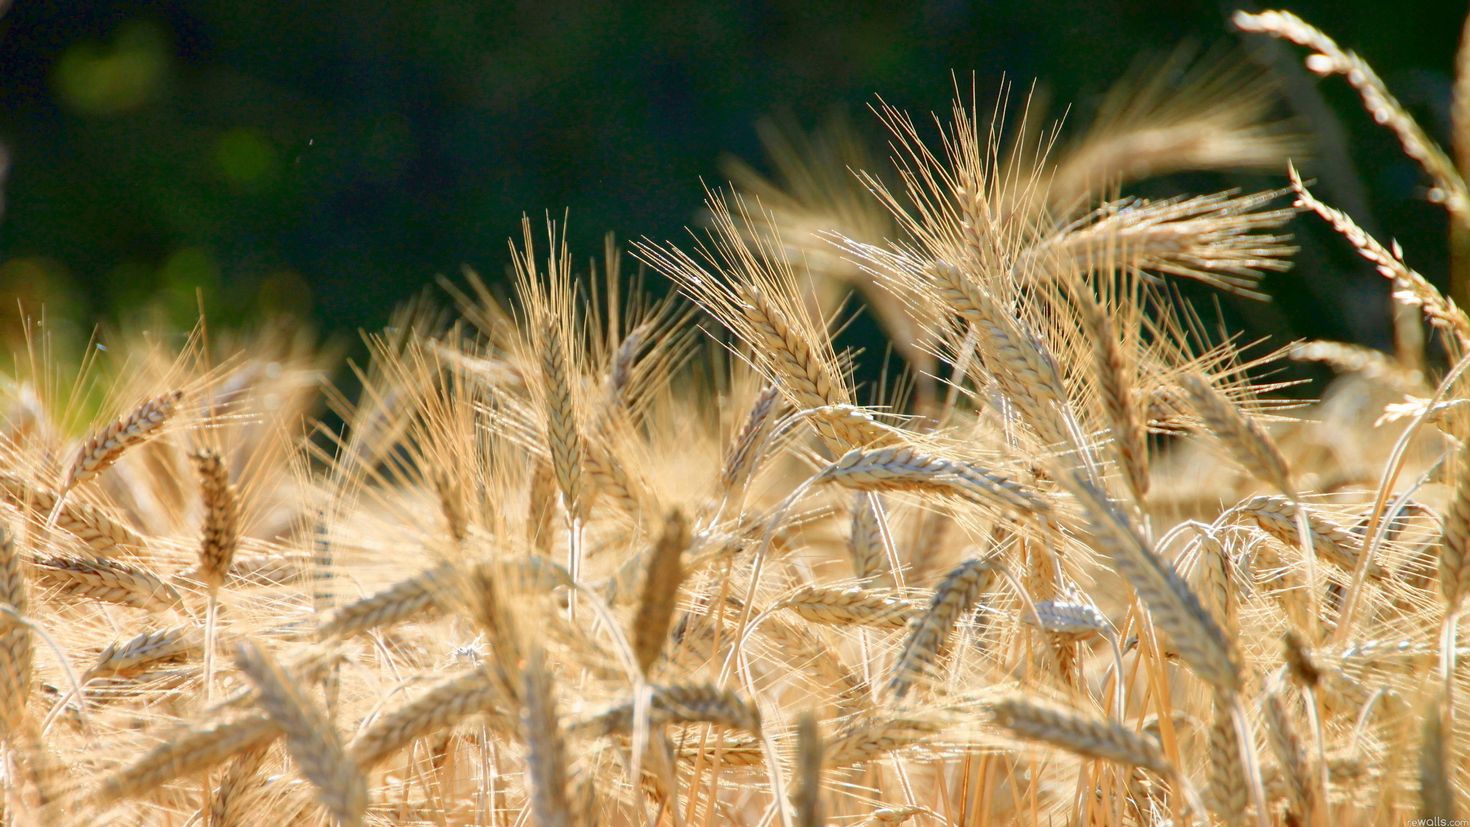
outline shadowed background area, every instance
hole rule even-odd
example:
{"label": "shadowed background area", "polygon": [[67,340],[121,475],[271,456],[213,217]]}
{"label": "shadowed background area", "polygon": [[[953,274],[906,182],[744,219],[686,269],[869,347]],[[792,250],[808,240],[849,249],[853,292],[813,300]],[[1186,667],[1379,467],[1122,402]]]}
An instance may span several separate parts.
{"label": "shadowed background area", "polygon": [[[1035,78],[1053,116],[1084,125],[1108,86],[1141,60],[1165,58],[1185,44],[1207,52],[1233,48],[1281,78],[1284,114],[1329,137],[1303,166],[1323,198],[1347,209],[1372,233],[1401,240],[1410,263],[1442,286],[1447,272],[1446,216],[1425,200],[1426,181],[1387,133],[1375,127],[1341,79],[1319,81],[1301,70],[1301,51],[1231,32],[1228,5],[1111,2],[991,3],[925,2],[858,10],[849,3],[702,4],[686,9],[658,4],[431,2],[192,2],[18,3],[0,22],[0,135],[8,160],[0,234],[0,311],[12,325],[18,304],[85,330],[157,302],[180,324],[193,319],[199,289],[212,318],[235,323],[277,309],[304,314],[332,333],[383,325],[393,306],[464,265],[501,279],[520,216],[569,213],[573,249],[587,259],[599,253],[602,236],[676,238],[698,217],[703,181],[718,184],[728,155],[763,165],[756,125],[763,116],[784,111],[806,125],[843,112],[879,147],[884,137],[865,109],[877,96],[911,112],[946,111],[958,73],[966,90],[973,71],[982,108],[994,100],[1003,75],[1015,81],[1017,103]],[[1435,138],[1448,145],[1450,84],[1464,5],[1426,2],[1389,17],[1379,3],[1296,2],[1289,6],[1368,59]],[[1256,332],[1387,342],[1387,284],[1318,221],[1300,218],[1293,227],[1304,249],[1294,272],[1266,279],[1273,306],[1226,300],[1226,310]],[[1285,177],[1196,175],[1147,183],[1143,195],[1279,186]]]}

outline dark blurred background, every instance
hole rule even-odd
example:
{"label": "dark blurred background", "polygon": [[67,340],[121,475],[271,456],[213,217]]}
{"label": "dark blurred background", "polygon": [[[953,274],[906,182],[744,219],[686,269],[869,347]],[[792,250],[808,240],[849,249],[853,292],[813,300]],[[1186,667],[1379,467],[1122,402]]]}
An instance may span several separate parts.
{"label": "dark blurred background", "polygon": [[[534,2],[330,0],[302,3],[253,0],[18,0],[0,20],[0,134],[9,162],[0,227],[0,313],[12,324],[18,299],[85,328],[125,316],[144,303],[163,303],[180,322],[193,321],[199,287],[212,317],[229,323],[279,309],[307,315],[328,332],[380,326],[394,305],[466,265],[499,279],[521,214],[570,211],[573,248],[585,259],[600,252],[602,236],[680,238],[702,203],[701,178],[718,184],[724,155],[761,163],[755,125],[762,116],[784,110],[809,125],[836,111],[867,127],[874,94],[913,112],[947,109],[953,72],[976,73],[983,102],[1004,73],[1023,87],[1038,78],[1073,127],[1085,124],[1103,92],[1141,58],[1166,56],[1182,45],[1235,47],[1282,72],[1304,127],[1339,133],[1307,171],[1321,179],[1319,195],[1349,209],[1371,231],[1402,241],[1410,263],[1442,285],[1447,273],[1446,217],[1424,199],[1426,182],[1388,134],[1373,125],[1341,78],[1318,82],[1300,70],[1302,52],[1233,34],[1227,21],[1234,4],[1063,0],[1056,2],[854,4],[832,0],[769,3],[635,4]],[[1451,73],[1465,10],[1464,3],[1298,0],[1289,6],[1368,59],[1435,138],[1448,145]],[[1387,342],[1386,284],[1317,222],[1301,218],[1295,228],[1305,249],[1295,273],[1269,278],[1272,306],[1226,306],[1255,331]],[[1196,175],[1147,184],[1147,194],[1279,186],[1283,177]]]}

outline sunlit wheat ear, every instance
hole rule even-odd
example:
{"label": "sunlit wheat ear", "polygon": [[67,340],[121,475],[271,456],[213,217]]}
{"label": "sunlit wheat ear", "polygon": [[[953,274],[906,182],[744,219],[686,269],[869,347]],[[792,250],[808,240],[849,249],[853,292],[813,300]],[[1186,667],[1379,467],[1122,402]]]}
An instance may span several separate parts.
{"label": "sunlit wheat ear", "polygon": [[380,627],[392,625],[418,617],[442,614],[444,609],[440,599],[453,581],[453,568],[446,564],[437,566],[393,584],[376,593],[344,605],[330,612],[319,625],[318,634],[324,639],[351,637]]}
{"label": "sunlit wheat ear", "polygon": [[[132,552],[142,548],[144,543],[143,538],[121,521],[111,516],[104,510],[85,503],[65,502],[58,513],[57,527],[75,536],[95,554],[104,556]],[[0,474],[0,499],[20,508],[28,502],[30,508],[44,518],[56,505],[59,494],[48,488],[28,483],[20,477],[9,474]]]}
{"label": "sunlit wheat ear", "polygon": [[1417,765],[1420,815],[1434,823],[1441,819],[1448,823],[1454,823],[1459,809],[1456,802],[1451,773],[1454,766],[1450,742],[1453,735],[1445,726],[1442,698],[1436,697],[1426,704],[1421,713],[1421,734]]}
{"label": "sunlit wheat ear", "polygon": [[818,482],[828,481],[861,491],[908,490],[928,490],[944,492],[991,504],[1027,516],[1050,514],[1051,507],[1038,493],[1000,473],[983,469],[970,464],[927,454],[907,445],[849,451],[815,477]]}
{"label": "sunlit wheat ear", "polygon": [[1061,373],[1051,353],[1040,340],[980,288],[958,267],[948,262],[939,261],[932,266],[934,284],[940,299],[977,331],[987,363],[1005,395],[1026,415],[1028,422],[1044,440],[1053,443],[1067,443],[1072,436],[1065,420],[1067,397]]}
{"label": "sunlit wheat ear", "polygon": [[1240,743],[1230,708],[1230,699],[1216,696],[1214,712],[1208,733],[1207,746],[1208,750],[1207,769],[1208,798],[1210,805],[1223,822],[1230,824],[1243,823],[1250,793],[1243,769]]}
{"label": "sunlit wheat ear", "polygon": [[[760,716],[758,708],[731,690],[704,684],[653,686],[649,703],[650,722],[654,724],[702,722],[713,723],[754,734],[760,734]],[[631,732],[634,722],[635,703],[628,701],[577,723],[575,727],[576,731],[597,735]]]}
{"label": "sunlit wheat ear", "polygon": [[816,717],[811,711],[807,711],[798,718],[796,738],[797,742],[796,785],[792,798],[796,827],[822,827],[825,823],[821,799],[822,787],[821,775],[824,764],[823,745]]}
{"label": "sunlit wheat ear", "polygon": [[86,440],[64,476],[61,491],[66,492],[91,479],[113,464],[130,448],[144,442],[156,434],[171,417],[183,395],[182,391],[175,390],[147,400],[126,416],[109,425]]}
{"label": "sunlit wheat ear", "polygon": [[1200,678],[1220,689],[1234,691],[1241,687],[1240,671],[1234,646],[1215,620],[1204,609],[1174,568],[1160,558],[1129,518],[1092,485],[1079,477],[1074,479],[1071,489],[1084,506],[1093,540],[1138,595],[1156,624],[1168,634],[1180,656]]}
{"label": "sunlit wheat ear", "polygon": [[261,781],[260,773],[270,752],[268,744],[242,752],[233,759],[223,772],[210,800],[209,823],[215,827],[246,827],[257,813],[250,809],[248,798],[251,789],[258,787]]}
{"label": "sunlit wheat ear", "polygon": [[346,753],[339,736],[326,717],[324,711],[302,694],[301,689],[286,676],[267,653],[254,643],[246,640],[236,648],[236,663],[255,686],[259,694],[257,702],[284,732],[288,752],[303,774],[315,786],[317,799],[342,825],[361,825],[367,804],[367,784],[361,770]]}
{"label": "sunlit wheat ear", "polygon": [[856,719],[826,739],[823,751],[824,765],[829,768],[843,768],[879,759],[893,752],[924,742],[942,732],[949,722],[937,715],[912,714],[908,715],[881,714],[876,716]]}
{"label": "sunlit wheat ear", "polygon": [[[758,339],[754,344],[775,369],[780,383],[803,409],[846,405],[850,403],[845,389],[828,364],[816,356],[809,345],[795,330],[782,310],[770,302],[759,288],[752,284],[737,287],[746,324]],[[853,417],[813,417],[813,425],[834,451],[887,440],[887,434],[866,416]]]}
{"label": "sunlit wheat ear", "polygon": [[769,385],[760,392],[726,452],[721,472],[721,490],[731,497],[736,497],[744,491],[759,463],[761,453],[780,408],[780,388],[775,385]]}
{"label": "sunlit wheat ear", "polygon": [[634,619],[634,651],[640,670],[647,676],[658,658],[668,637],[683,573],[682,557],[690,543],[688,523],[680,512],[675,510],[666,517],[660,534],[649,557],[639,607]]}
{"label": "sunlit wheat ear", "polygon": [[1435,184],[1430,198],[1441,203],[1462,223],[1470,220],[1470,193],[1450,158],[1430,139],[1393,96],[1369,64],[1355,53],[1343,49],[1325,34],[1290,12],[1267,11],[1256,14],[1239,11],[1231,18],[1234,25],[1243,31],[1268,34],[1310,49],[1314,52],[1306,58],[1306,68],[1321,76],[1342,75],[1359,94],[1366,110],[1376,122],[1385,126],[1395,133],[1405,154],[1421,166]]}
{"label": "sunlit wheat ear", "polygon": [[1321,202],[1307,188],[1294,168],[1288,168],[1289,176],[1299,204],[1325,220],[1386,278],[1393,282],[1395,302],[1418,307],[1428,323],[1453,337],[1461,351],[1470,350],[1470,317],[1449,298],[1445,296],[1425,277],[1407,265],[1397,244],[1388,249],[1371,236],[1346,214]]}
{"label": "sunlit wheat ear", "polygon": [[[31,628],[8,614],[0,615],[0,722],[8,736],[16,733],[24,721],[33,671],[33,654]],[[24,616],[30,611],[30,607],[22,562],[13,537],[8,527],[0,525],[0,601],[11,607],[16,614]]]}
{"label": "sunlit wheat ear", "polygon": [[434,473],[432,482],[449,535],[458,543],[463,543],[468,534],[468,517],[464,493],[460,486],[445,473]]}
{"label": "sunlit wheat ear", "polygon": [[370,769],[410,744],[414,740],[454,726],[472,716],[484,714],[495,732],[502,734],[515,734],[519,724],[505,712],[511,708],[511,702],[484,670],[476,669],[443,680],[406,703],[385,712],[354,738],[348,749],[349,754],[363,769]]}
{"label": "sunlit wheat ear", "polygon": [[894,585],[893,575],[884,544],[882,518],[879,508],[881,502],[874,493],[859,491],[853,495],[848,543],[847,547],[855,576],[859,579],[872,582],[877,585],[890,587]]}
{"label": "sunlit wheat ear", "polygon": [[1470,590],[1470,440],[1467,440],[1458,452],[1457,473],[1454,493],[1447,510],[1442,529],[1443,542],[1439,557],[1440,588],[1451,612],[1456,611]]}
{"label": "sunlit wheat ear", "polygon": [[1195,588],[1202,604],[1222,629],[1236,629],[1238,601],[1234,584],[1234,573],[1235,565],[1226,546],[1213,536],[1204,536],[1200,541],[1197,560],[1194,571],[1196,584]]}
{"label": "sunlit wheat ear", "polygon": [[1301,744],[1279,694],[1275,691],[1269,691],[1265,699],[1265,717],[1268,742],[1281,768],[1292,810],[1299,814],[1305,813],[1308,805],[1310,793],[1306,753]]}
{"label": "sunlit wheat ear", "polygon": [[547,672],[539,648],[531,647],[528,652],[523,679],[523,695],[525,699],[522,722],[522,739],[526,746],[526,769],[531,791],[530,809],[533,823],[547,827],[572,827],[567,790],[567,759],[551,678]]}
{"label": "sunlit wheat ear", "polygon": [[230,718],[217,719],[172,733],[170,737],[131,763],[105,777],[96,792],[98,802],[104,804],[147,793],[177,778],[204,771],[244,751],[268,744],[281,735],[281,727],[266,713],[254,712]]}
{"label": "sunlit wheat ear", "polygon": [[1133,369],[1116,335],[1105,310],[1086,283],[1076,285],[1071,292],[1083,327],[1091,344],[1100,400],[1112,433],[1114,449],[1135,502],[1142,505],[1149,490],[1149,462],[1146,425],[1134,400]]}
{"label": "sunlit wheat ear", "polygon": [[1043,742],[1077,754],[1144,768],[1165,776],[1173,776],[1173,770],[1155,740],[1123,727],[1119,723],[1086,717],[1073,710],[1020,698],[1008,698],[991,705],[994,722],[1023,739]]}
{"label": "sunlit wheat ear", "polygon": [[1254,477],[1275,487],[1289,498],[1296,499],[1297,492],[1288,463],[1275,443],[1255,421],[1249,418],[1227,399],[1203,376],[1187,374],[1180,378],[1181,386],[1208,430],[1230,450],[1231,454]]}
{"label": "sunlit wheat ear", "polygon": [[788,609],[806,621],[823,625],[852,626],[863,625],[897,628],[906,627],[922,609],[913,601],[895,596],[890,592],[880,592],[855,588],[840,589],[806,586],[776,604],[776,608]]}
{"label": "sunlit wheat ear", "polygon": [[1072,636],[1082,636],[1108,633],[1111,627],[1106,618],[1097,608],[1089,604],[1051,600],[1035,602],[1032,606],[1021,610],[1021,620],[1026,623],[1049,633]]}
{"label": "sunlit wheat ear", "polygon": [[569,515],[576,520],[585,521],[588,515],[591,493],[584,478],[586,446],[581,433],[573,398],[574,379],[568,365],[567,345],[560,324],[549,318],[540,329],[540,363],[545,398],[546,436],[552,460],[552,468]]}
{"label": "sunlit wheat ear", "polygon": [[[1362,540],[1347,529],[1334,523],[1325,516],[1308,509],[1306,517],[1314,549],[1319,556],[1347,572],[1355,571]],[[1294,547],[1298,541],[1298,508],[1291,499],[1273,496],[1259,496],[1239,505],[1234,510],[1283,543]],[[1368,571],[1370,578],[1381,579],[1387,576],[1387,571],[1376,563],[1369,566]]]}
{"label": "sunlit wheat ear", "polygon": [[1291,346],[1287,351],[1288,358],[1296,361],[1321,363],[1330,367],[1336,372],[1356,374],[1371,381],[1380,382],[1408,393],[1419,392],[1423,389],[1424,375],[1420,370],[1406,367],[1396,358],[1376,348],[1343,342],[1324,340],[1307,340]]}
{"label": "sunlit wheat ear", "polygon": [[909,633],[893,665],[887,689],[895,698],[902,699],[934,666],[943,654],[949,636],[960,619],[973,608],[996,575],[995,563],[977,558],[965,561],[947,574],[936,589],[927,610],[912,621]]}
{"label": "sunlit wheat ear", "polygon": [[219,453],[213,450],[201,450],[192,457],[199,475],[205,510],[199,553],[199,576],[210,590],[216,590],[223,584],[238,546],[240,511],[236,490],[229,480],[229,473]]}
{"label": "sunlit wheat ear", "polygon": [[553,523],[556,511],[557,480],[551,463],[542,458],[532,458],[533,467],[528,488],[527,519],[526,524],[527,540],[537,552],[544,555],[549,553],[553,538]]}
{"label": "sunlit wheat ear", "polygon": [[127,640],[112,643],[100,653],[95,663],[81,676],[84,682],[98,676],[125,676],[139,673],[159,663],[187,658],[201,651],[201,644],[195,628],[180,626],[141,633]]}
{"label": "sunlit wheat ear", "polygon": [[150,571],[138,565],[102,558],[45,556],[34,559],[34,572],[38,581],[58,589],[60,593],[73,597],[117,604],[152,611],[166,611],[182,607],[182,598],[175,588]]}

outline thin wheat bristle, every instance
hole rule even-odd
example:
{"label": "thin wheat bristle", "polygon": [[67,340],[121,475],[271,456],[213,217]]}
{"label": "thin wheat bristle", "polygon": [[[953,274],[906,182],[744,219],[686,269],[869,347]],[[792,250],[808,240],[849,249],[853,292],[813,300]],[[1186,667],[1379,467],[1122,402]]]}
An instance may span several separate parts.
{"label": "thin wheat bristle", "polygon": [[688,523],[680,512],[676,509],[666,517],[661,532],[649,558],[638,610],[634,620],[634,652],[640,670],[647,676],[663,649],[671,626],[679,588],[684,577],[682,557],[690,543]]}
{"label": "thin wheat bristle", "polygon": [[116,462],[130,448],[147,440],[163,427],[174,412],[183,395],[182,391],[176,390],[146,400],[128,414],[96,433],[84,442],[63,478],[61,491],[65,493],[96,476]]}
{"label": "thin wheat bristle", "polygon": [[966,613],[972,609],[995,576],[995,566],[988,560],[973,558],[962,563],[949,572],[937,587],[927,610],[912,621],[909,634],[892,667],[887,689],[895,698],[902,699],[941,657],[952,629]]}
{"label": "thin wheat bristle", "polygon": [[224,582],[238,546],[240,528],[240,509],[236,490],[229,480],[229,473],[219,452],[205,448],[193,454],[192,458],[199,476],[205,511],[199,550],[199,576],[210,590],[217,590]]}
{"label": "thin wheat bristle", "polygon": [[174,587],[141,566],[113,559],[53,556],[39,556],[32,561],[38,581],[57,588],[59,593],[76,598],[96,600],[152,611],[167,611],[182,606],[182,597]]}
{"label": "thin wheat bristle", "polygon": [[367,805],[367,785],[362,771],[346,753],[339,736],[322,710],[304,696],[300,690],[259,646],[246,640],[236,648],[236,663],[258,690],[257,702],[283,731],[288,751],[302,773],[315,787],[318,801],[343,825],[361,825]]}

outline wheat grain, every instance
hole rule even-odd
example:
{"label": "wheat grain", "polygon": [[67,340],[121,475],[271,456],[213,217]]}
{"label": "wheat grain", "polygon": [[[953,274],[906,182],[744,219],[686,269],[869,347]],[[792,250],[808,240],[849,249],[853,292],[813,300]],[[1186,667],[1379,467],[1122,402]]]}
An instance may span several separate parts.
{"label": "wheat grain", "polygon": [[[1363,544],[1362,538],[1310,509],[1306,509],[1306,519],[1313,547],[1317,555],[1350,573],[1356,569],[1359,550]],[[1274,496],[1258,496],[1236,507],[1235,511],[1283,543],[1294,545],[1298,542],[1297,505],[1288,498]],[[1387,570],[1373,562],[1367,569],[1369,576],[1380,580],[1387,577]]]}
{"label": "wheat grain", "polygon": [[[144,540],[138,533],[100,508],[89,504],[66,501],[58,512],[57,527],[75,536],[94,554],[103,556],[135,551],[144,547]],[[0,497],[19,508],[27,506],[35,512],[44,516],[54,509],[59,498],[57,493],[46,487],[26,482],[23,478],[9,474],[0,474]]]}

